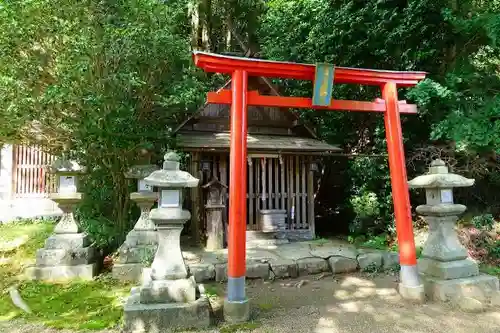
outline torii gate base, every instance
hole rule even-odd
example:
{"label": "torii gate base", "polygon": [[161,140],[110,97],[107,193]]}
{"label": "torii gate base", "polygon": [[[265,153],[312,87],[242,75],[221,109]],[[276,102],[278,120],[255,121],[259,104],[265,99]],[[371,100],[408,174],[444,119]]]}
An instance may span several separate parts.
{"label": "torii gate base", "polygon": [[316,67],[312,65],[224,56],[194,51],[193,57],[196,65],[208,72],[218,72],[232,75],[231,95],[223,91],[208,94],[208,102],[231,104],[230,170],[229,199],[228,274],[227,297],[224,304],[224,316],[227,321],[233,323],[246,321],[249,317],[249,304],[245,293],[246,253],[246,187],[247,171],[246,167],[247,143],[247,105],[338,110],[384,112],[392,190],[401,268],[399,290],[402,297],[415,301],[424,301],[424,290],[419,278],[413,232],[400,118],[400,113],[416,113],[416,106],[406,104],[398,101],[397,86],[406,87],[415,85],[426,77],[426,72],[406,72],[384,71],[335,67],[333,82],[344,83],[374,85],[381,88],[384,101],[369,102],[333,100],[329,106],[314,107],[310,98],[262,96],[255,92],[248,92],[248,76],[274,77],[307,80],[314,80]]}

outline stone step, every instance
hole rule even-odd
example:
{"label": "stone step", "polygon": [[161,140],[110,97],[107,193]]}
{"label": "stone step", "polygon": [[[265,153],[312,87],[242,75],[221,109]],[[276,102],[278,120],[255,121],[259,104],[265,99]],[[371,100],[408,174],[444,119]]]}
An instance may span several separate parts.
{"label": "stone step", "polygon": [[91,247],[84,248],[78,248],[70,250],[60,249],[38,249],[36,256],[36,266],[52,266],[63,265],[67,266],[82,265],[90,263],[94,261],[95,257],[95,249]]}
{"label": "stone step", "polygon": [[259,248],[269,246],[273,246],[285,244],[289,243],[289,239],[254,239],[256,240],[251,240],[247,241],[247,248]]}

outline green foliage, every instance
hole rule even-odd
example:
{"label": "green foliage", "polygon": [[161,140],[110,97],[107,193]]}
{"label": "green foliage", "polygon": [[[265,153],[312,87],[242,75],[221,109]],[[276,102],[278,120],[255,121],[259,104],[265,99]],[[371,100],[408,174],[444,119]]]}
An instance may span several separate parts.
{"label": "green foliage", "polygon": [[497,240],[487,248],[488,250],[488,254],[489,258],[496,261],[500,260],[500,240]]}
{"label": "green foliage", "polygon": [[123,174],[130,166],[143,160],[146,152],[161,154],[166,147],[174,144],[170,137],[171,129],[182,120],[200,103],[204,89],[203,76],[195,70],[190,57],[190,41],[186,31],[188,27],[184,1],[165,3],[153,0],[117,1],[93,1],[43,0],[3,2],[0,19],[0,119],[12,118],[12,122],[19,131],[6,138],[39,144],[53,153],[64,152],[87,167],[90,172],[84,181],[85,201],[79,211],[82,222],[99,245],[114,244],[128,230],[133,220],[129,199],[129,185]]}
{"label": "green foliage", "polygon": [[493,227],[495,223],[495,220],[491,214],[483,214],[485,215],[474,216],[471,221],[471,222],[476,228],[489,231],[492,230]]}
{"label": "green foliage", "polygon": [[358,245],[361,247],[382,250],[386,250],[389,248],[388,239],[387,235],[383,234],[371,237],[367,240]]}
{"label": "green foliage", "polygon": [[[259,35],[264,56],[273,59],[312,63],[327,62],[340,66],[364,67],[381,69],[422,70],[429,72],[429,78],[414,89],[400,91],[400,99],[408,99],[419,104],[420,116],[402,117],[404,138],[408,159],[412,161],[410,171],[424,172],[430,159],[417,159],[419,146],[424,150],[435,140],[450,142],[447,156],[457,168],[474,177],[493,177],[500,172],[498,163],[500,123],[498,90],[500,86],[498,41],[500,22],[499,2],[413,0],[404,2],[370,1],[359,2],[348,0],[325,2],[310,0],[272,0],[267,3],[267,9],[261,20]],[[382,159],[356,158],[349,163],[349,195],[341,206],[349,208],[353,220],[351,230],[361,232],[393,231],[392,201],[388,177],[387,161]],[[324,113],[304,111],[302,117],[315,125],[321,137],[331,143],[342,144],[347,152],[369,154],[385,152],[385,134],[382,118],[374,114]],[[335,85],[334,98],[370,100],[381,95],[376,89],[346,85]],[[279,81],[287,94],[305,96],[312,95],[312,85],[308,82]],[[361,213],[366,207],[379,208],[379,215],[367,220],[365,213]],[[473,203],[493,205],[494,199],[488,196],[482,196]],[[488,187],[488,191],[499,191],[492,188]],[[492,184],[487,178],[484,183]]]}
{"label": "green foliage", "polygon": [[485,264],[481,265],[480,266],[480,271],[484,273],[500,277],[500,266],[484,265]]}

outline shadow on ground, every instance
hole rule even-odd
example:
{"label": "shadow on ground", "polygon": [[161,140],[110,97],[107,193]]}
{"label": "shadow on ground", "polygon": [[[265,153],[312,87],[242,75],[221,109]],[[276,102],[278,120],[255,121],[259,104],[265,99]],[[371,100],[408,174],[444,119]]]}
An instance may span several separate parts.
{"label": "shadow on ground", "polygon": [[[402,300],[396,290],[397,280],[395,276],[387,275],[373,276],[361,273],[350,275],[323,276],[318,280],[313,277],[305,279],[283,280],[272,282],[249,282],[248,293],[254,310],[252,316],[254,321],[252,325],[233,330],[227,328],[226,332],[248,331],[257,333],[284,332],[347,333],[425,333],[430,332],[477,333],[500,333],[500,309],[490,309],[486,312],[479,314],[464,313],[448,304],[435,303],[413,304]],[[218,292],[225,287],[221,285]]]}

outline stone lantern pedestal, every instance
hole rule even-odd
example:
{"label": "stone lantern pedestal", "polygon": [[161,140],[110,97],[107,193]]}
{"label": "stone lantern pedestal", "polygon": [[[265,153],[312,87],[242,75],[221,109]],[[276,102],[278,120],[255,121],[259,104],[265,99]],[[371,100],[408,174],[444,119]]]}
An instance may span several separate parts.
{"label": "stone lantern pedestal", "polygon": [[427,204],[418,206],[416,210],[426,221],[429,225],[429,235],[422,252],[422,256],[418,263],[418,269],[423,281],[426,296],[434,300],[445,301],[456,300],[462,297],[471,297],[481,301],[486,300],[491,294],[499,289],[499,282],[496,277],[479,273],[478,263],[468,256],[468,251],[460,244],[455,228],[458,218],[466,209],[465,205],[454,204],[452,189],[456,187],[468,187],[474,185],[474,180],[450,173],[444,162],[440,160],[436,160],[431,163],[428,174],[417,177],[409,182],[410,188],[425,188]]}
{"label": "stone lantern pedestal", "polygon": [[201,294],[196,284],[194,277],[189,275],[182,254],[180,246],[180,236],[185,223],[191,218],[190,212],[182,209],[182,188],[198,186],[199,179],[192,177],[189,173],[179,170],[179,158],[177,154],[170,152],[165,155],[163,169],[155,172],[145,179],[146,183],[159,189],[159,208],[151,210],[150,217],[156,226],[158,234],[158,247],[152,265],[149,279],[145,279],[140,287],[133,288],[124,308],[125,332],[141,333],[145,332],[152,333],[170,331],[178,329],[195,328],[202,328],[210,326],[210,305],[206,296]]}
{"label": "stone lantern pedestal", "polygon": [[55,161],[51,167],[51,172],[56,174],[58,185],[58,193],[51,194],[49,198],[58,204],[58,206],[62,211],[62,216],[59,222],[54,229],[54,234],[49,237],[45,243],[45,247],[37,251],[35,265],[26,269],[25,273],[28,278],[39,280],[58,280],[75,278],[84,279],[91,279],[96,275],[95,254],[95,249],[89,246],[90,242],[88,236],[83,231],[75,218],[73,213],[76,205],[81,201],[81,193],[76,192],[78,176],[84,172],[83,168],[73,162],[60,158]]}
{"label": "stone lantern pedestal", "polygon": [[130,199],[135,202],[141,210],[141,214],[134,227],[128,234],[124,243],[119,249],[117,259],[113,266],[112,273],[113,277],[120,280],[133,281],[139,281],[143,275],[144,268],[147,267],[152,260],[156,251],[158,243],[156,227],[150,218],[150,210],[158,198],[158,193],[152,191],[151,187],[146,185],[143,179],[159,168],[155,165],[139,165],[132,168],[126,175],[127,178],[136,179],[138,184],[138,191],[130,194]]}

